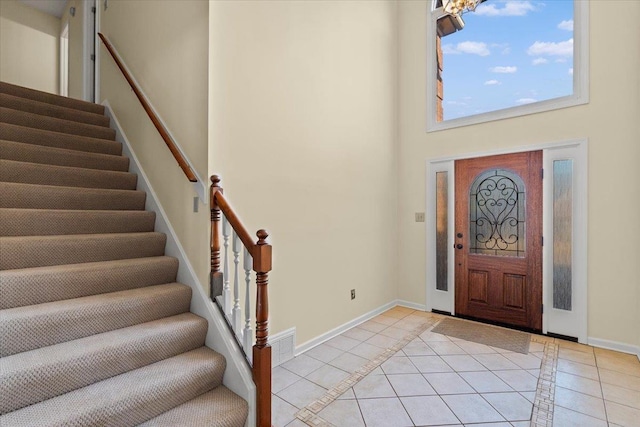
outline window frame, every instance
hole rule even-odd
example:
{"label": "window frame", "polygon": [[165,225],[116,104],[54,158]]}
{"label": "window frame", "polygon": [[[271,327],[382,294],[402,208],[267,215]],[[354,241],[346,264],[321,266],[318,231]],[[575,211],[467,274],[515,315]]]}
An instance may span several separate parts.
{"label": "window frame", "polygon": [[437,58],[435,38],[438,19],[445,15],[442,7],[436,7],[438,0],[433,0],[428,11],[427,28],[427,102],[426,133],[432,132],[523,116],[581,105],[589,103],[589,2],[574,0],[574,18],[573,93],[570,95],[492,111],[438,122],[436,117],[437,111]]}

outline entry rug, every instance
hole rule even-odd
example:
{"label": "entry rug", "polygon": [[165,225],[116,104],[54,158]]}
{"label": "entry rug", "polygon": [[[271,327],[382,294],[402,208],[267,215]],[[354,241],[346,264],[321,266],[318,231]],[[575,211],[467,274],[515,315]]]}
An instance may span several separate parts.
{"label": "entry rug", "polygon": [[505,328],[468,321],[448,318],[444,319],[432,329],[432,332],[437,333],[486,345],[524,354],[528,354],[531,337],[529,333],[507,329]]}

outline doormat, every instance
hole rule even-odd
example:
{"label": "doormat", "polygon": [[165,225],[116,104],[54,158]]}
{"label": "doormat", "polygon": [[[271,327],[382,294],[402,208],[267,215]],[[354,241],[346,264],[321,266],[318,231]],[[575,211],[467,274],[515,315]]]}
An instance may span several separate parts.
{"label": "doormat", "polygon": [[432,332],[437,333],[486,345],[524,354],[528,354],[531,337],[529,333],[517,331],[495,326],[482,324],[476,322],[447,318],[444,319],[432,329]]}

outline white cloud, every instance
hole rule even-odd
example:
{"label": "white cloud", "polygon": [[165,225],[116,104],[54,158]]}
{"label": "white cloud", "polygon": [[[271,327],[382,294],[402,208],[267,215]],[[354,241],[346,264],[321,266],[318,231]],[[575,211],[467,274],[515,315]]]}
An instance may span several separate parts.
{"label": "white cloud", "polygon": [[494,73],[498,73],[507,74],[514,73],[518,70],[516,66],[497,66],[489,69],[490,71]]}
{"label": "white cloud", "polygon": [[505,7],[500,8],[494,3],[483,3],[476,8],[475,12],[477,15],[494,16],[525,16],[528,12],[536,10],[531,2],[527,1],[507,1],[504,6]]}
{"label": "white cloud", "polygon": [[565,58],[559,58],[554,61],[554,62],[559,63],[566,63],[567,61],[567,59]]}
{"label": "white cloud", "polygon": [[462,52],[457,51],[455,47],[451,44],[445,44],[443,45],[442,46],[442,50],[443,54],[459,54]]}
{"label": "white cloud", "polygon": [[490,51],[487,47],[486,43],[469,41],[459,42],[456,48],[459,51],[465,53],[471,54],[475,54],[481,56],[486,56],[490,55]]}
{"label": "white cloud", "polygon": [[447,44],[442,46],[442,52],[445,54],[460,54],[462,53],[473,54],[481,56],[486,56],[490,55],[490,51],[487,46],[484,42],[465,41],[457,44],[458,45]]}
{"label": "white cloud", "polygon": [[521,105],[537,102],[537,100],[533,98],[521,98],[517,100],[516,99],[515,103]]}
{"label": "white cloud", "polygon": [[573,55],[573,38],[565,41],[559,42],[543,42],[537,41],[532,45],[528,48],[527,52],[529,55],[536,56],[544,55],[553,56],[558,56],[569,57]]}
{"label": "white cloud", "polygon": [[568,74],[573,75],[573,68],[571,68],[568,70]]}
{"label": "white cloud", "polygon": [[558,28],[562,30],[573,31],[574,24],[573,20],[564,20],[560,22],[557,27]]}
{"label": "white cloud", "polygon": [[497,80],[493,79],[484,82],[484,85],[498,85],[501,83]]}
{"label": "white cloud", "polygon": [[533,65],[539,65],[548,63],[548,61],[546,58],[538,57],[540,58],[535,58],[532,62]]}
{"label": "white cloud", "polygon": [[511,49],[508,43],[499,43],[501,44],[496,43],[492,43],[490,46],[493,48],[501,49],[501,54],[506,55],[510,53],[511,51]]}
{"label": "white cloud", "polygon": [[464,102],[454,101],[447,101],[448,106],[449,105],[460,106],[467,106],[468,104]]}

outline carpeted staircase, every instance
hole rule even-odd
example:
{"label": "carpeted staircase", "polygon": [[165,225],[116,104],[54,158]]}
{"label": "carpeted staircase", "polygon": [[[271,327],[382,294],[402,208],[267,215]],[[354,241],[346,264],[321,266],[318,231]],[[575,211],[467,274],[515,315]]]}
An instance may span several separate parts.
{"label": "carpeted staircase", "polygon": [[248,408],[246,402],[221,384],[226,362],[221,355],[204,346],[207,320],[190,313],[191,288],[176,282],[178,260],[164,255],[166,235],[154,232],[155,214],[144,210],[146,193],[136,190],[137,176],[128,172],[129,159],[121,155],[122,150],[102,106],[20,87],[0,82],[0,426],[245,426]]}

